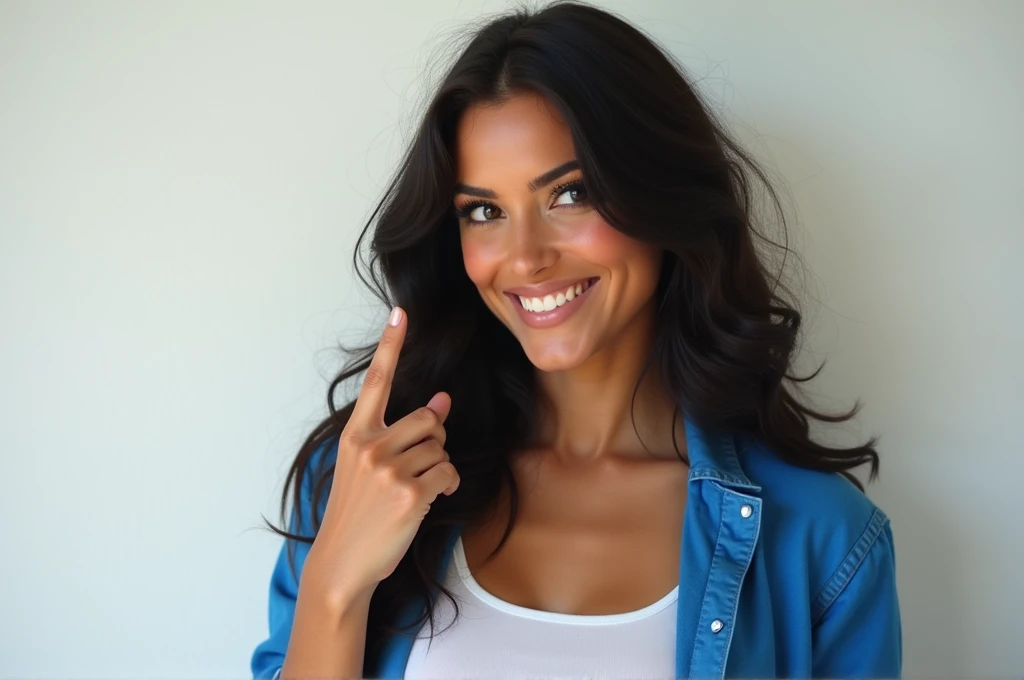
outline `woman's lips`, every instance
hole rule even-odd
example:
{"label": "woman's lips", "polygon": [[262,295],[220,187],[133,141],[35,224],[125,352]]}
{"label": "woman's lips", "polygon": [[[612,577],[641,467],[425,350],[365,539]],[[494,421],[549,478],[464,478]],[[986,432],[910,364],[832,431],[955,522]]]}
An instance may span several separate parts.
{"label": "woman's lips", "polygon": [[575,313],[587,300],[600,279],[590,279],[590,285],[581,293],[563,305],[550,311],[534,312],[526,310],[522,305],[518,295],[506,293],[516,311],[525,324],[532,328],[543,329],[555,326],[563,322]]}

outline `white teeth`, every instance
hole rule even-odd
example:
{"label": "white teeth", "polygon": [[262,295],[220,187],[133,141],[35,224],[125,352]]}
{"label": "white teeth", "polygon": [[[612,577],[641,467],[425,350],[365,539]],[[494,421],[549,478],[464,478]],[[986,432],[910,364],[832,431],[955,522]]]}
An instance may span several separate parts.
{"label": "white teeth", "polygon": [[588,280],[569,287],[565,290],[552,295],[547,295],[542,298],[534,297],[533,298],[518,296],[521,304],[527,311],[535,312],[550,311],[562,306],[581,294],[590,287],[589,280]]}

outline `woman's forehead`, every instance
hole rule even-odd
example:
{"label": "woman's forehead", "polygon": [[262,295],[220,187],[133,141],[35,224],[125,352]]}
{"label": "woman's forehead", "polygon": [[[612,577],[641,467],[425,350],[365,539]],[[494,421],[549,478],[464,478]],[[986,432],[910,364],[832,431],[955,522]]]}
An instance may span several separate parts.
{"label": "woman's forehead", "polygon": [[526,177],[524,183],[538,174],[574,156],[574,147],[570,130],[555,108],[537,95],[519,95],[499,104],[474,105],[465,112],[459,122],[455,143],[455,157],[460,181],[472,183],[485,183],[492,177],[514,178],[521,175]]}

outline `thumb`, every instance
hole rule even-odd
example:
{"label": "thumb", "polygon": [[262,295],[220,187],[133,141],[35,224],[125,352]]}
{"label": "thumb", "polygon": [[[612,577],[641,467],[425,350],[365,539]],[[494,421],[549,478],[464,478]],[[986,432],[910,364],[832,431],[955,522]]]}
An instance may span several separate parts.
{"label": "thumb", "polygon": [[428,402],[426,406],[436,413],[439,417],[442,423],[446,420],[450,412],[451,404],[451,398],[446,392],[439,392],[432,397]]}

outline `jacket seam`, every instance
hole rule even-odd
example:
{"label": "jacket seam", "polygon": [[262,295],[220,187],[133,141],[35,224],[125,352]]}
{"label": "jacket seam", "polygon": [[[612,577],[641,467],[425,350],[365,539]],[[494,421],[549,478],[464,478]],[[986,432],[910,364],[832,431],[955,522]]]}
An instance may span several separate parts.
{"label": "jacket seam", "polygon": [[762,488],[748,479],[744,479],[734,475],[707,467],[693,468],[690,477],[690,481],[712,480],[721,482],[744,489],[748,489],[756,491]]}
{"label": "jacket seam", "polygon": [[[754,540],[748,543],[748,549],[743,561],[744,566],[740,581],[740,589],[749,571],[760,535],[762,512],[762,502],[760,498],[737,493],[736,495],[746,499],[757,508],[757,521],[754,530]],[[725,677],[729,654],[736,627],[736,622],[740,601],[739,593],[734,599],[733,606],[729,621],[729,634],[725,646],[718,672],[717,677]]]}
{"label": "jacket seam", "polygon": [[812,625],[817,625],[829,608],[851,581],[877,540],[888,521],[887,517],[880,509],[876,508],[866,527],[858,540],[835,572],[822,588],[816,597],[812,609]]}
{"label": "jacket seam", "polygon": [[[718,547],[720,543],[725,524],[725,517],[719,517],[719,523],[718,532],[716,536],[715,546],[704,587],[704,593],[701,604],[701,610],[698,618],[697,631],[697,638],[695,641],[688,667],[689,667],[688,676],[693,675],[694,664],[696,660],[701,642],[700,632],[703,631],[706,624],[708,614],[707,603],[707,592],[712,580],[716,563],[720,561]],[[721,489],[724,497],[725,489]]]}

